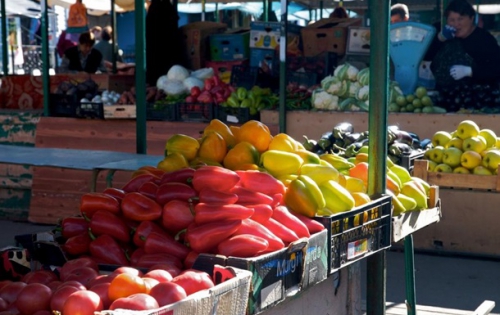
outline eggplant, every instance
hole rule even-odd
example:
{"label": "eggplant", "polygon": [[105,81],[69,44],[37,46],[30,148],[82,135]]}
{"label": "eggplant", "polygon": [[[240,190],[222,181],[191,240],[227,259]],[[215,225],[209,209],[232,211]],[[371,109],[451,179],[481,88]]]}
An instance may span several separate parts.
{"label": "eggplant", "polygon": [[408,144],[396,141],[394,143],[389,146],[388,151],[391,154],[400,157],[405,154],[410,154],[413,150],[413,148],[409,145]]}
{"label": "eggplant", "polygon": [[426,138],[426,139],[421,140],[420,143],[420,148],[424,150],[431,149],[432,147],[432,143],[431,139]]}
{"label": "eggplant", "polygon": [[361,138],[361,134],[359,133],[351,133],[346,135],[345,134],[344,141],[345,146],[347,146],[354,143],[359,139]]}
{"label": "eggplant", "polygon": [[346,147],[345,151],[345,155],[347,158],[351,157],[356,156],[359,151],[364,144],[361,142],[355,142]]}
{"label": "eggplant", "polygon": [[317,145],[317,141],[315,140],[308,139],[308,137],[304,135],[305,136],[303,136],[305,140],[304,141],[302,144],[306,150],[311,151],[313,151],[314,147],[318,146]]}
{"label": "eggplant", "polygon": [[338,139],[343,139],[344,136],[353,132],[355,130],[354,129],[351,123],[346,122],[342,122],[334,126],[334,127],[332,130],[334,137]]}
{"label": "eggplant", "polygon": [[408,132],[401,130],[397,130],[399,131],[394,132],[396,136],[396,140],[395,141],[402,143],[404,143],[411,146],[412,144],[413,146],[413,138]]}

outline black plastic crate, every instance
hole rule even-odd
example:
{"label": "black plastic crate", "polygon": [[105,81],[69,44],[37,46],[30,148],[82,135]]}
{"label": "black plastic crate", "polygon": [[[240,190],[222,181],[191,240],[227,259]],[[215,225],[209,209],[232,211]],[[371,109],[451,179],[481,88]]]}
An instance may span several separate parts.
{"label": "black plastic crate", "polygon": [[384,196],[374,200],[368,204],[355,208],[350,211],[327,217],[315,217],[314,219],[323,224],[328,231],[328,236],[329,260],[330,264],[329,273],[333,273],[339,269],[387,248],[391,246],[392,208],[391,196]]}
{"label": "black plastic crate", "polygon": [[216,105],[215,108],[215,118],[216,118],[226,123],[232,123],[241,124],[246,122],[250,120],[260,120],[260,113],[258,112],[254,115],[250,115],[250,109],[248,108],[221,107]]}
{"label": "black plastic crate", "polygon": [[[338,61],[338,55],[333,52],[323,52],[316,56],[311,57],[299,56],[293,56],[287,55],[287,72],[296,72],[315,73],[315,81],[312,85],[320,83],[323,78],[329,75],[333,74],[334,69],[337,65]],[[280,67],[280,61],[278,57],[274,59],[273,71],[277,77],[279,75]]]}
{"label": "black plastic crate", "polygon": [[214,103],[176,103],[177,107],[178,119],[179,121],[192,122],[207,122],[211,121],[214,117]]}
{"label": "black plastic crate", "polygon": [[231,73],[230,84],[237,87],[243,87],[247,89],[250,89],[257,84],[258,68],[256,67],[251,67],[247,65],[236,65],[232,67]]}
{"label": "black plastic crate", "polygon": [[103,103],[93,102],[82,102],[76,106],[76,109],[75,116],[79,118],[101,119],[104,119],[104,112]]}
{"label": "black plastic crate", "polygon": [[70,95],[62,94],[49,94],[49,111],[51,116],[58,117],[76,117],[76,111],[77,107],[80,103],[78,95],[74,94]]}
{"label": "black plastic crate", "polygon": [[177,108],[176,104],[170,104],[150,103],[146,103],[146,114],[147,120],[162,121],[174,121],[178,120],[177,113]]}
{"label": "black plastic crate", "polygon": [[399,165],[405,168],[410,172],[412,172],[414,165],[415,160],[424,158],[425,151],[413,151],[409,154],[403,154],[400,159]]}
{"label": "black plastic crate", "polygon": [[316,85],[317,79],[317,75],[316,73],[308,72],[290,72],[290,70],[287,74],[287,79],[288,83],[295,83],[299,85],[303,85],[307,87],[312,87],[310,86]]}

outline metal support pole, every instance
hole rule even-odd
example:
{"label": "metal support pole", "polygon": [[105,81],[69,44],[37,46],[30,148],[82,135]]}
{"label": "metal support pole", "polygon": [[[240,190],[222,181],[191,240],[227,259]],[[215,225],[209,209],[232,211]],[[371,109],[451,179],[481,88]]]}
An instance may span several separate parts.
{"label": "metal support pole", "polygon": [[143,1],[135,1],[135,20],[136,24],[135,35],[135,40],[136,44],[135,49],[136,73],[135,77],[136,93],[136,147],[137,153],[143,154],[147,154],[146,110],[146,78],[145,74],[146,70],[145,34],[145,9]]}
{"label": "metal support pole", "polygon": [[202,0],[201,4],[202,6],[201,21],[205,21],[206,19],[206,1],[204,0]]}
{"label": "metal support pole", "polygon": [[[388,99],[389,57],[389,39],[390,1],[382,0],[372,0],[369,6],[371,21],[370,26],[371,38],[370,42],[371,52],[370,56],[369,127],[370,140],[369,150],[368,194],[377,196],[385,193],[386,188],[387,121],[388,113],[387,109]],[[367,315],[385,315],[386,291],[386,251],[382,251],[367,258]]]}
{"label": "metal support pole", "polygon": [[216,22],[220,22],[219,14],[220,12],[218,6],[218,2],[216,2],[215,5],[215,20]]}
{"label": "metal support pole", "polygon": [[112,37],[112,73],[115,74],[117,73],[117,36],[116,21],[115,0],[111,0],[111,17]]}
{"label": "metal support pole", "polygon": [[263,0],[263,11],[264,21],[267,22],[269,21],[269,12],[268,8],[269,4],[268,0]]}
{"label": "metal support pole", "polygon": [[416,315],[416,296],[415,275],[414,260],[414,256],[413,235],[411,234],[404,238],[405,268],[406,297],[407,309],[407,315]]}
{"label": "metal support pole", "polygon": [[319,4],[319,10],[320,14],[319,19],[322,19],[323,17],[324,4],[323,0],[321,0]]}
{"label": "metal support pole", "polygon": [[49,70],[50,66],[49,59],[49,53],[48,30],[49,26],[48,15],[48,5],[47,0],[41,0],[41,10],[42,14],[41,23],[42,43],[41,47],[42,51],[42,70],[43,94],[44,116],[49,116],[50,114],[49,102],[50,88],[50,81]]}
{"label": "metal support pole", "polygon": [[1,24],[2,44],[2,61],[3,75],[6,76],[8,75],[8,45],[9,47],[7,32],[8,22],[8,18],[6,12],[6,0],[0,0],[1,19],[2,25]]}
{"label": "metal support pole", "polygon": [[279,101],[279,133],[286,133],[286,91],[287,81],[286,71],[287,73],[286,64],[286,52],[287,42],[288,6],[288,0],[281,0],[281,11],[280,34],[280,46],[279,56],[280,60]]}

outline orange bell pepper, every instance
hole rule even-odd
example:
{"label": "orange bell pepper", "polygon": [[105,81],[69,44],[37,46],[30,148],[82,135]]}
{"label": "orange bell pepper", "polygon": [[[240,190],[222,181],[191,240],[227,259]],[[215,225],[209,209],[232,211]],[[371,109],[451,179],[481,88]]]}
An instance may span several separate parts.
{"label": "orange bell pepper", "polygon": [[166,143],[165,150],[165,156],[174,153],[180,153],[189,161],[195,158],[197,154],[200,144],[198,140],[190,136],[185,135],[181,134],[175,134],[168,139]]}
{"label": "orange bell pepper", "polygon": [[199,157],[217,162],[222,162],[227,152],[227,145],[225,140],[222,135],[215,131],[209,131],[204,134],[201,140],[200,144],[200,148],[198,150],[198,155]]}
{"label": "orange bell pepper", "polygon": [[230,148],[234,147],[235,144],[236,146],[237,141],[230,127],[223,122],[218,119],[213,119],[205,129],[203,134],[204,136],[211,132],[212,131],[214,131],[218,133],[223,137],[226,142],[226,145]]}
{"label": "orange bell pepper", "polygon": [[233,170],[242,170],[255,169],[254,167],[250,167],[251,164],[258,165],[260,157],[259,153],[253,145],[248,142],[240,142],[228,151],[223,161],[223,165],[227,168]]}
{"label": "orange bell pepper", "polygon": [[240,142],[245,141],[250,143],[256,148],[259,153],[261,153],[268,150],[270,144],[273,138],[268,127],[264,124],[259,121],[254,120],[250,120],[242,125],[240,128],[238,138]]}

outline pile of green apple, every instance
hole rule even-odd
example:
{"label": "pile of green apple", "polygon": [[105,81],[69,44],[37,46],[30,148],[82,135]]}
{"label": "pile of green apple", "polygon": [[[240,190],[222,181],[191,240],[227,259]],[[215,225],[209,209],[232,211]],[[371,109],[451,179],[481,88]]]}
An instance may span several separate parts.
{"label": "pile of green apple", "polygon": [[425,113],[432,113],[437,112],[437,109],[442,110],[434,106],[433,102],[429,95],[426,87],[418,86],[413,94],[406,95],[400,95],[395,98],[389,105],[388,110],[390,112],[402,112]]}
{"label": "pile of green apple", "polygon": [[464,120],[458,124],[456,130],[452,132],[442,131],[436,132],[431,139],[432,143],[432,148],[426,151],[424,156],[429,162],[428,171],[432,172],[455,173],[483,175],[497,175],[500,162],[500,138],[496,136],[495,132],[490,129],[480,129],[474,121],[468,120]]}

